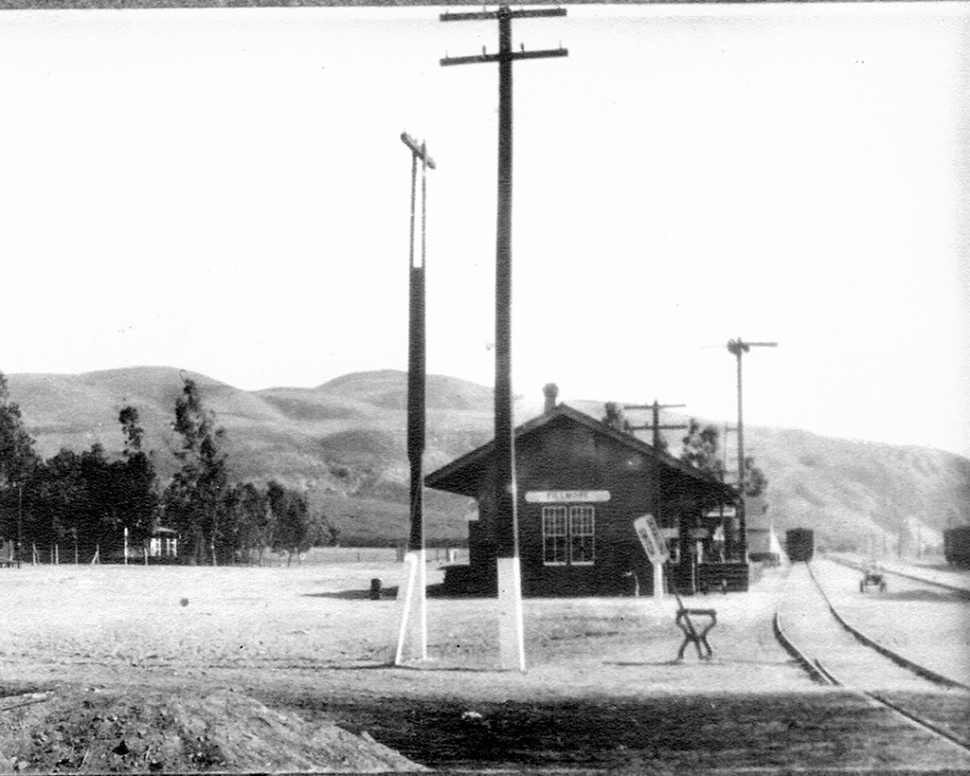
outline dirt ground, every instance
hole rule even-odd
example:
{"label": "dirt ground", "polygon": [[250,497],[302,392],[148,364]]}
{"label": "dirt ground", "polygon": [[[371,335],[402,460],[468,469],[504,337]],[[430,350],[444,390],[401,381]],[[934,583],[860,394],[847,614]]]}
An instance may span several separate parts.
{"label": "dirt ground", "polygon": [[[369,600],[370,581],[378,577],[386,588],[403,582],[404,564],[367,557],[287,567],[236,568],[45,566],[1,570],[4,610],[0,639],[0,767],[5,772],[369,771],[482,768],[579,768],[663,772],[762,769],[906,771],[970,768],[970,760],[850,693],[817,687],[774,641],[770,620],[785,580],[783,570],[769,570],[749,593],[694,598],[689,605],[716,608],[719,622],[710,635],[716,659],[701,662],[691,650],[683,663],[672,662],[681,638],[674,625],[675,601],[644,598],[526,600],[526,672],[500,669],[496,601],[433,599],[428,601],[428,659],[392,666],[403,606],[394,599]],[[970,711],[964,696],[941,695],[939,703]],[[428,582],[441,580],[433,563]]]}

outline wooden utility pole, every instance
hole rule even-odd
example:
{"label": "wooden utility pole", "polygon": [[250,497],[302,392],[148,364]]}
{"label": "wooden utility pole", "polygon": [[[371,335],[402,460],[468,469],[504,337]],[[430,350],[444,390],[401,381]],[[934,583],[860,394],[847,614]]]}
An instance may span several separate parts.
{"label": "wooden utility pole", "polygon": [[[652,445],[655,450],[661,451],[661,430],[685,429],[689,427],[684,424],[671,424],[661,425],[659,415],[661,409],[680,408],[687,406],[683,404],[660,404],[656,399],[653,404],[645,405],[624,405],[624,410],[652,410],[652,423],[648,425],[630,426],[631,431],[644,430],[652,430]],[[659,464],[659,460],[655,460],[655,482],[656,492],[654,504],[654,516],[658,523],[662,525],[661,519],[662,515],[662,468]]]}
{"label": "wooden utility pole", "polygon": [[724,480],[728,470],[728,434],[736,431],[737,427],[732,427],[729,423],[725,423],[723,430],[723,462],[722,481]]}
{"label": "wooden utility pole", "polygon": [[653,404],[643,405],[624,405],[624,410],[652,410],[652,423],[649,425],[631,426],[631,430],[652,430],[652,444],[655,449],[660,449],[661,443],[660,430],[684,429],[688,428],[686,424],[664,425],[660,425],[659,418],[660,409],[681,408],[687,406],[683,404],[660,404],[656,399]]}
{"label": "wooden utility pole", "polygon": [[[689,426],[682,424],[669,424],[661,425],[659,415],[661,409],[686,407],[684,404],[669,404],[661,405],[656,399],[652,404],[644,405],[624,405],[624,410],[652,410],[652,423],[648,425],[630,426],[630,431],[647,430],[652,430],[652,446],[658,453],[662,451],[660,430],[685,429]],[[655,456],[653,464],[654,481],[653,516],[657,525],[663,528],[663,468],[660,463],[659,456]],[[653,563],[653,591],[654,598],[658,599],[662,597],[664,580],[662,563]]]}
{"label": "wooden utility pole", "polygon": [[[422,460],[425,448],[425,387],[426,379],[425,356],[425,271],[426,249],[426,172],[428,168],[436,169],[435,161],[429,156],[425,143],[419,144],[406,133],[402,133],[401,140],[412,151],[412,171],[409,262],[409,349],[408,372],[407,448],[410,467],[410,521],[409,550],[416,551],[424,548]],[[421,243],[420,256],[416,255],[415,246],[417,165],[421,160]]]}
{"label": "wooden utility pole", "polygon": [[[500,598],[508,596],[518,611],[514,637],[519,669],[525,670],[521,609],[521,579],[519,573],[518,529],[511,377],[511,254],[513,101],[512,64],[517,60],[568,56],[566,49],[512,52],[512,19],[566,16],[566,9],[559,8],[512,11],[508,5],[501,5],[496,11],[445,13],[440,16],[441,22],[498,20],[499,53],[457,57],[444,57],[440,62],[442,66],[481,63],[499,63],[498,187],[496,239],[495,367],[494,511]],[[503,636],[503,663],[511,664],[506,655],[508,647]]]}
{"label": "wooden utility pole", "polygon": [[[416,651],[420,659],[427,659],[426,563],[423,512],[423,478],[422,465],[425,446],[425,385],[426,379],[425,354],[426,173],[428,167],[435,170],[436,166],[424,143],[419,144],[405,132],[401,136],[402,142],[410,149],[412,158],[409,264],[409,349],[408,372],[407,449],[410,468],[410,531],[408,545],[408,558],[409,568],[403,615],[395,661],[398,665],[402,662],[412,603],[417,598],[418,622],[415,634]],[[417,166],[421,160],[421,241],[420,256],[415,250]]]}

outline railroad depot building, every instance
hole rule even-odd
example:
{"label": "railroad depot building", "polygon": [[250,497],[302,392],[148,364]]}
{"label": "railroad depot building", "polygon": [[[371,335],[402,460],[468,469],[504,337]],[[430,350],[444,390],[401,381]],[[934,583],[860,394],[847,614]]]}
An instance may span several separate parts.
{"label": "railroad depot building", "polygon": [[[631,435],[564,404],[548,400],[545,412],[514,430],[519,552],[523,596],[604,596],[652,594],[653,570],[634,528],[634,520],[647,513],[653,514],[668,541],[670,577],[681,595],[718,587],[747,591],[748,579],[743,518],[736,517],[737,491],[711,476]],[[476,499],[478,517],[469,521],[469,564],[446,567],[444,590],[445,595],[495,595],[497,591],[496,528],[512,516],[494,514],[494,442],[487,443],[426,476],[426,486]]]}

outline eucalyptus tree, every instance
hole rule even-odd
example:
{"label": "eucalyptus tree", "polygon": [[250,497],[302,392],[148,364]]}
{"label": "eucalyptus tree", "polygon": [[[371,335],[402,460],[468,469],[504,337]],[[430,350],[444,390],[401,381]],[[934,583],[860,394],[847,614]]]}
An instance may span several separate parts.
{"label": "eucalyptus tree", "polygon": [[174,430],[182,439],[181,447],[173,453],[181,466],[174,474],[164,494],[165,517],[180,533],[183,542],[188,543],[188,561],[199,564],[216,560],[216,546],[219,541],[220,511],[225,508],[225,495],[228,489],[228,468],[226,455],[222,449],[225,430],[216,425],[214,412],[205,408],[196,381],[185,378],[181,397],[176,400]]}

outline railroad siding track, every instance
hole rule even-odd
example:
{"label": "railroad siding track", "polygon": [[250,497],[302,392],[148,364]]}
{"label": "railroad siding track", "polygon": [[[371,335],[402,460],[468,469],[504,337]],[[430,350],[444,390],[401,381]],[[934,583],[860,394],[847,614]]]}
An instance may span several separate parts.
{"label": "railroad siding track", "polygon": [[856,637],[865,644],[867,638],[892,651],[890,659],[896,654],[913,662],[966,687],[970,687],[970,607],[956,589],[929,581],[917,581],[908,577],[886,575],[889,591],[881,592],[874,587],[861,594],[858,589],[861,573],[823,559],[811,564],[831,606],[847,626],[862,634]]}
{"label": "railroad siding track", "polygon": [[[879,563],[880,570],[886,574],[948,591],[962,598],[970,600],[970,587],[942,581],[938,578],[934,579],[909,570],[902,570],[898,568]],[[868,564],[862,562],[836,556],[826,556],[826,560],[861,572]]]}
{"label": "railroad siding track", "polygon": [[781,607],[774,617],[774,629],[779,642],[818,683],[842,687],[865,696],[869,701],[892,711],[946,744],[970,756],[970,688],[956,680],[942,675],[890,650],[847,623],[829,600],[809,564],[799,564],[792,568],[789,585]]}

